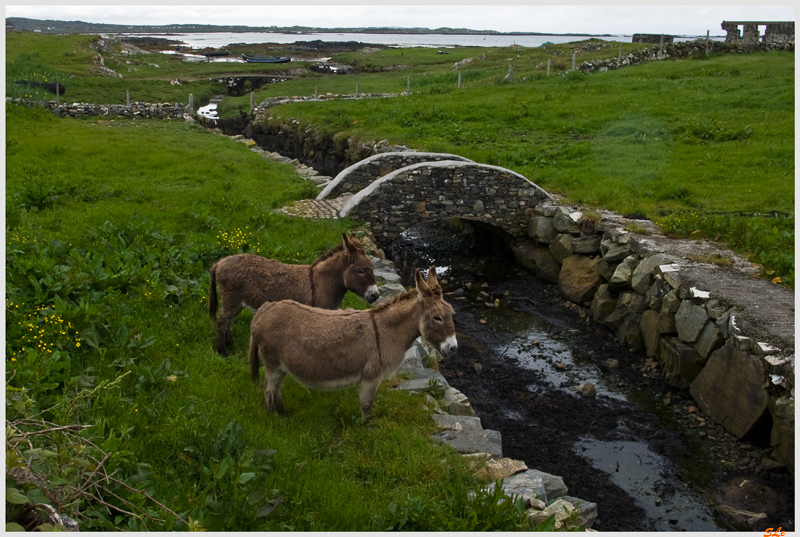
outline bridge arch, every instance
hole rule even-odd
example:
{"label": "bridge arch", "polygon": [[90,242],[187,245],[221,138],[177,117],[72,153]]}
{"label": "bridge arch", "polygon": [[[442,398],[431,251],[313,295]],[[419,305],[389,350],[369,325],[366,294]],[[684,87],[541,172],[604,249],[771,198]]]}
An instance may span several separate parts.
{"label": "bridge arch", "polygon": [[548,193],[520,174],[501,167],[453,160],[421,162],[394,171],[379,178],[355,194],[340,211],[340,217],[348,216],[369,222],[376,241],[382,246],[388,245],[404,230],[424,220],[436,220],[459,218],[485,223],[501,229],[516,241],[527,239],[528,222],[535,206],[544,201],[553,199]]}
{"label": "bridge arch", "polygon": [[324,199],[338,197],[345,193],[356,193],[369,185],[375,180],[396,170],[416,163],[448,160],[468,162],[474,162],[467,158],[452,154],[409,151],[402,152],[389,152],[376,154],[362,160],[348,167],[338,174],[318,195],[316,200],[320,201]]}

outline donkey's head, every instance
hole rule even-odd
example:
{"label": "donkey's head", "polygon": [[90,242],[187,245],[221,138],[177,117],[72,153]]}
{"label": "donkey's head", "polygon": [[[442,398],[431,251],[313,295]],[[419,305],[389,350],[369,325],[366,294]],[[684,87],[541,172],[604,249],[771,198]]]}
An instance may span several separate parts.
{"label": "donkey's head", "polygon": [[430,267],[426,282],[419,270],[415,270],[415,280],[420,299],[423,304],[423,313],[420,318],[419,330],[424,341],[438,349],[443,356],[447,357],[455,353],[458,348],[453,320],[454,309],[443,299],[441,287],[438,282],[435,267]]}
{"label": "donkey's head", "polygon": [[360,242],[354,234],[349,238],[344,233],[342,233],[346,265],[343,275],[343,280],[346,288],[350,291],[361,296],[369,303],[374,302],[379,296],[379,292],[373,271],[373,265]]}

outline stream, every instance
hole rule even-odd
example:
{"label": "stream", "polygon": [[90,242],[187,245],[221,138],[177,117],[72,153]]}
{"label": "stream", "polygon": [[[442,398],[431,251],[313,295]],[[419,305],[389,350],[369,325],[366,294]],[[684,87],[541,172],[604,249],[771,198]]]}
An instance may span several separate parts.
{"label": "stream", "polygon": [[[529,467],[563,477],[571,495],[598,504],[598,518],[592,528],[602,531],[715,531],[736,529],[710,504],[710,491],[733,474],[721,469],[712,434],[698,434],[689,415],[690,396],[670,387],[640,368],[647,356],[619,348],[611,331],[595,323],[587,309],[565,302],[556,286],[541,281],[518,266],[502,240],[468,225],[461,232],[437,222],[413,227],[383,250],[393,260],[404,285],[413,285],[413,270],[435,265],[447,301],[453,306],[460,352],[440,364],[440,370],[450,384],[468,396],[484,427],[502,432],[504,456],[524,461]],[[582,396],[577,388],[592,383],[597,395]]]}

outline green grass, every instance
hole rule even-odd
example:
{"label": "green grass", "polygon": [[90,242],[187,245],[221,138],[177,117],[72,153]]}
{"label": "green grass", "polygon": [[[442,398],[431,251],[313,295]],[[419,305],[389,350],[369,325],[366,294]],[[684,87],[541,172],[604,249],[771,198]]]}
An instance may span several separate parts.
{"label": "green grass", "polygon": [[[67,505],[47,500],[80,520],[82,530],[188,529],[170,510],[194,527],[220,531],[286,530],[301,531],[361,531],[393,529],[463,530],[518,529],[523,523],[522,507],[491,494],[467,495],[479,485],[457,453],[432,441],[435,427],[419,397],[381,387],[375,403],[372,427],[361,426],[357,388],[336,392],[311,392],[289,379],[282,392],[290,418],[265,414],[262,389],[250,382],[246,354],[250,315],[245,311],[233,325],[235,352],[225,359],[214,351],[215,330],[206,310],[209,266],[220,257],[247,250],[292,263],[309,263],[357,226],[349,220],[305,220],[272,213],[271,209],[312,193],[291,167],[263,159],[243,145],[182,122],[150,120],[61,120],[40,109],[6,104],[6,332],[7,418],[14,421],[45,411],[40,417],[58,425],[89,424],[91,428],[67,442],[57,434],[34,436],[34,449],[7,442],[9,468],[28,458],[62,500],[93,475],[99,461],[123,484],[104,483],[106,501],[160,521],[112,512],[85,495]],[[42,501],[42,491],[33,485],[14,486],[6,509],[9,522],[27,501]],[[349,293],[344,307],[366,308],[365,302]]]}
{"label": "green grass", "polygon": [[[754,256],[770,270],[779,270],[784,283],[793,284],[793,264],[782,261],[793,257],[794,171],[794,55],[787,53],[757,53],[753,54],[658,62],[589,76],[574,72],[564,77],[554,76],[502,84],[498,75],[491,84],[475,84],[458,91],[450,81],[425,86],[420,93],[400,98],[287,104],[270,110],[275,122],[296,118],[304,128],[366,140],[385,139],[421,150],[456,153],[479,162],[507,167],[524,175],[544,189],[565,196],[567,202],[625,213],[642,213],[657,221],[673,213],[744,214],[781,212],[790,215],[787,229],[793,236],[781,242],[780,260],[772,260],[771,244],[754,242],[739,251]],[[756,237],[760,225],[743,215],[732,219],[727,236],[735,235],[737,226],[748,227]]]}

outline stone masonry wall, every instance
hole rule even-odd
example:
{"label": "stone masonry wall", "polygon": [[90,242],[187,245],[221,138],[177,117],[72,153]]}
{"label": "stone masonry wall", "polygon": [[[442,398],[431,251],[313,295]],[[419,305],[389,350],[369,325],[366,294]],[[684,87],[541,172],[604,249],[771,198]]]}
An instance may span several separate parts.
{"label": "stone masonry wall", "polygon": [[393,171],[421,162],[451,160],[473,162],[469,159],[456,155],[449,154],[408,151],[400,152],[380,153],[367,158],[347,168],[338,174],[324,190],[317,196],[317,200],[338,197],[345,193],[355,193],[368,186],[376,179],[388,174]]}
{"label": "stone masonry wall", "polygon": [[[775,465],[783,463],[794,473],[794,318],[780,319],[775,310],[794,311],[794,294],[762,280],[752,280],[747,284],[754,286],[749,295],[739,294],[735,287],[726,286],[723,275],[712,265],[693,267],[684,256],[660,249],[653,239],[627,232],[619,221],[583,218],[582,212],[548,201],[535,206],[527,231],[530,238],[515,245],[514,253],[519,262],[542,278],[556,284],[567,299],[588,308],[593,318],[613,331],[619,344],[628,349],[644,351],[649,358],[645,368],[654,375],[658,370],[668,383],[680,389],[688,389],[702,412],[738,438],[761,433],[771,417],[772,429],[768,433]],[[751,329],[774,339],[783,348],[746,336],[744,329]],[[696,252],[701,246],[692,245]]]}
{"label": "stone masonry wall", "polygon": [[697,57],[705,55],[707,45],[709,53],[719,53],[732,54],[749,52],[777,50],[794,52],[794,41],[778,43],[758,43],[752,44],[732,43],[700,40],[671,43],[664,42],[662,57],[661,52],[661,46],[657,45],[644,49],[635,51],[621,58],[613,58],[601,60],[581,62],[576,68],[587,74],[596,71],[601,72],[669,57],[675,58],[688,57]]}
{"label": "stone masonry wall", "polygon": [[55,101],[49,101],[42,104],[56,115],[60,117],[71,117],[78,118],[86,116],[112,116],[142,118],[173,119],[184,119],[184,105],[177,103],[151,103],[135,102],[128,105],[106,105],[83,103],[59,104]]}
{"label": "stone masonry wall", "polygon": [[515,239],[524,238],[533,206],[551,197],[547,193],[524,177],[504,168],[467,162],[441,161],[415,164],[385,175],[352,197],[340,214],[369,222],[376,241],[383,245],[390,243],[404,230],[425,219],[461,218],[483,222],[500,228]]}

